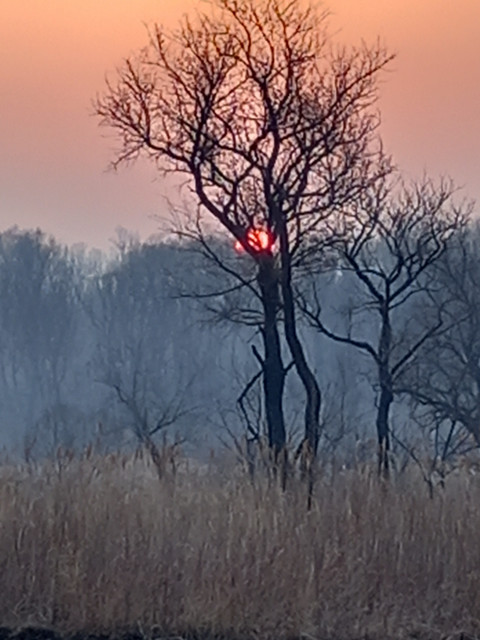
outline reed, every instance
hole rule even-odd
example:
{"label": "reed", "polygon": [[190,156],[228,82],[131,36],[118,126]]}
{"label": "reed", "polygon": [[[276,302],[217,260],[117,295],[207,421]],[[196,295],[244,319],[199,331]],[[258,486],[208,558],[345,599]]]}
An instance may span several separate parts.
{"label": "reed", "polygon": [[0,466],[0,626],[41,625],[63,633],[136,631],[146,636],[198,633],[261,638],[311,637],[324,640],[438,638],[460,634],[480,635],[480,478],[465,473],[453,478],[432,499],[414,474],[384,484],[369,469],[319,474],[312,509],[307,512],[304,486],[293,479],[285,493],[264,478],[253,482],[236,470],[203,469],[187,464],[161,482],[146,459],[124,455],[96,456],[92,452],[82,457],[65,456],[36,467]]}

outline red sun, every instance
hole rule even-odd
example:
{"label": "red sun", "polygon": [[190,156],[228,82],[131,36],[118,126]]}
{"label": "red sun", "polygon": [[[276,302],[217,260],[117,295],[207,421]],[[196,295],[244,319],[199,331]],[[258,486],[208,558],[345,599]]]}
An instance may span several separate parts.
{"label": "red sun", "polygon": [[[246,242],[249,246],[252,249],[256,252],[271,251],[274,245],[274,239],[271,233],[267,230],[256,228],[250,228],[246,234]],[[235,244],[235,249],[240,252],[244,251],[244,246],[238,239]]]}

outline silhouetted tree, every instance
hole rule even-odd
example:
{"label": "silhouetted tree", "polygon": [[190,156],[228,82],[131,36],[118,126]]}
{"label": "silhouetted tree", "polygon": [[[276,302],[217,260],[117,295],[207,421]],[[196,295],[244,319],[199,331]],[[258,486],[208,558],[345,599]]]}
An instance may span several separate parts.
{"label": "silhouetted tree", "polygon": [[436,264],[435,273],[435,289],[429,306],[424,309],[423,317],[427,319],[441,310],[445,320],[443,330],[422,347],[419,357],[406,372],[401,381],[404,389],[420,411],[423,422],[430,424],[436,436],[436,442],[445,433],[439,454],[443,459],[448,452],[463,453],[469,448],[480,444],[480,230],[478,226],[466,228],[454,241]]}
{"label": "silhouetted tree", "polygon": [[[337,268],[345,274],[351,274],[362,288],[359,299],[351,310],[346,332],[340,333],[326,326],[322,318],[320,299],[314,284],[310,300],[304,296],[301,305],[310,322],[331,339],[352,345],[369,355],[374,360],[378,389],[376,426],[379,448],[378,468],[388,473],[390,440],[389,414],[394,397],[400,390],[398,380],[415,355],[442,327],[445,320],[443,305],[439,305],[427,323],[420,324],[415,316],[400,318],[415,297],[417,304],[424,304],[431,294],[433,268],[468,218],[469,206],[457,205],[452,201],[454,189],[451,183],[442,180],[439,185],[426,180],[409,188],[403,187],[399,193],[389,194],[388,186],[373,190],[369,196],[356,203],[350,212],[358,224],[344,240],[337,242],[338,261]],[[373,322],[372,310],[376,316],[374,340],[369,336]]]}
{"label": "silhouetted tree", "polygon": [[[256,276],[263,303],[264,370],[266,411],[271,443],[278,453],[285,443],[285,429],[280,402],[285,381],[277,322],[281,308],[287,344],[306,393],[305,418],[305,438],[310,457],[315,456],[319,435],[320,390],[297,330],[293,281],[297,269],[307,264],[327,239],[346,230],[340,211],[345,204],[353,201],[363,189],[390,170],[376,137],[379,117],[371,108],[377,98],[377,77],[390,59],[382,46],[334,50],[326,33],[326,15],[296,0],[217,0],[217,12],[200,15],[194,24],[186,17],[176,31],[168,32],[157,25],[152,31],[149,44],[136,59],[127,59],[115,82],[109,82],[103,96],[97,99],[95,109],[103,124],[115,129],[122,141],[114,165],[133,160],[143,152],[163,170],[186,174],[202,210],[208,212],[240,243],[256,265]],[[252,234],[263,232],[268,241],[252,242]]]}

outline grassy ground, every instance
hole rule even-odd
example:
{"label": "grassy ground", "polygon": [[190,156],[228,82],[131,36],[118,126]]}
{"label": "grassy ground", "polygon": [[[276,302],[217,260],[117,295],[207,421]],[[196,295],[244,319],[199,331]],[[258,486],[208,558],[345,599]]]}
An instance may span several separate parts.
{"label": "grassy ground", "polygon": [[92,455],[35,468],[0,467],[0,624],[11,629],[31,624],[67,633],[82,631],[89,633],[133,631],[144,636],[186,635],[264,638],[347,639],[461,638],[461,634],[480,635],[480,478],[466,474],[450,479],[445,490],[439,490],[432,501],[420,479],[409,475],[385,485],[367,470],[319,475],[312,511],[307,512],[304,487],[294,481],[285,493],[260,478],[254,486],[240,472],[187,469],[160,482],[147,462],[123,456],[97,457]]}

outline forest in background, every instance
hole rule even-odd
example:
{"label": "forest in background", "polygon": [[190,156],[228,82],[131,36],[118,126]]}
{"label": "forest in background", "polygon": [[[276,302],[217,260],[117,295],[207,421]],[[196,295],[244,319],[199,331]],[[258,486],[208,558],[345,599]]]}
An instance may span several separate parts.
{"label": "forest in background", "polygon": [[[33,461],[53,456],[59,447],[79,451],[93,441],[107,450],[131,450],[151,440],[181,446],[188,454],[205,461],[211,451],[227,446],[243,456],[266,435],[260,378],[249,388],[240,407],[238,400],[260,368],[254,353],[260,339],[256,303],[235,289],[229,293],[230,277],[192,240],[140,242],[124,230],[119,230],[110,257],[78,247],[69,250],[41,232],[12,229],[0,235],[0,283],[2,304],[0,310],[0,393],[2,446],[19,458]],[[392,433],[393,458],[399,472],[410,464],[422,467],[427,483],[440,481],[467,458],[475,463],[479,437],[480,311],[479,227],[472,223],[445,252],[418,293],[395,311],[395,348],[403,349],[439,308],[446,314],[442,329],[417,351],[398,381],[393,406]],[[299,316],[309,359],[320,379],[323,392],[320,450],[321,462],[349,466],[375,460],[375,416],[378,400],[375,368],[367,355],[353,345],[338,343],[309,325],[307,316]],[[378,313],[365,304],[363,291],[353,276],[327,264],[322,272],[304,276],[305,283],[313,277],[321,298],[322,318],[331,331],[374,341],[379,327]],[[302,437],[302,394],[294,370],[288,371],[285,402],[289,445],[293,453]],[[238,268],[248,269],[248,257],[220,238],[213,238],[217,251]]]}
{"label": "forest in background", "polygon": [[[258,367],[251,348],[258,340],[258,326],[246,326],[230,317],[230,307],[238,302],[226,294],[215,301],[217,308],[195,295],[228,285],[221,272],[187,242],[139,242],[125,230],[119,230],[110,256],[80,247],[69,249],[39,231],[10,230],[0,235],[1,313],[1,369],[2,445],[15,447],[16,452],[42,456],[53,453],[57,447],[80,447],[99,436],[106,446],[138,445],[135,432],[144,416],[153,429],[159,422],[173,434],[180,433],[191,451],[203,454],[228,436],[226,429],[242,435],[242,416],[236,407],[238,397]],[[346,359],[349,353],[304,327],[310,335],[311,355],[323,353],[328,384],[342,394],[354,405],[359,404],[361,391],[354,388],[355,373]],[[295,437],[296,416],[295,396],[298,392],[292,379],[290,394],[290,436]],[[235,262],[245,264],[247,258],[236,253],[228,243],[223,248]],[[258,389],[252,388],[251,401],[261,416]],[[335,428],[330,416],[332,439],[342,438],[341,427]],[[357,426],[365,404],[352,420]],[[344,406],[339,421],[345,421],[348,408]],[[359,427],[358,438],[365,437]],[[121,401],[124,395],[131,403]]]}

